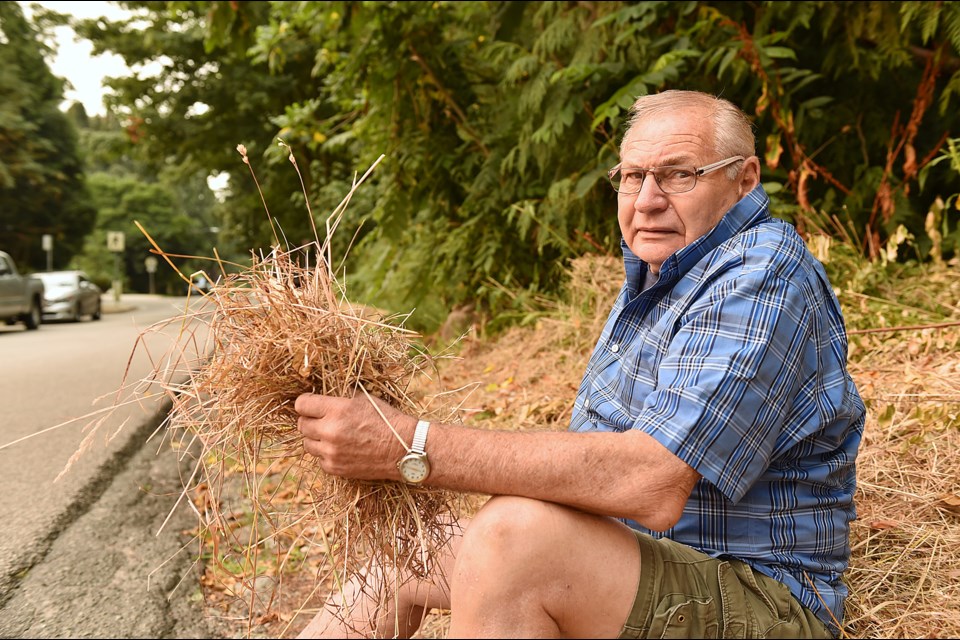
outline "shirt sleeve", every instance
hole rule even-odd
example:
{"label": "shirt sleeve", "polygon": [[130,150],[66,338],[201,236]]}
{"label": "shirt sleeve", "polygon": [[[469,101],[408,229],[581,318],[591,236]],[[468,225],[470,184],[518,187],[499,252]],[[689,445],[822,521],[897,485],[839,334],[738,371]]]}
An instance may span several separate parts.
{"label": "shirt sleeve", "polygon": [[785,421],[802,380],[803,349],[810,336],[811,305],[798,286],[763,270],[739,275],[714,285],[681,319],[657,371],[657,388],[647,399],[633,426],[646,432],[698,472],[732,502],[738,502],[767,469]]}

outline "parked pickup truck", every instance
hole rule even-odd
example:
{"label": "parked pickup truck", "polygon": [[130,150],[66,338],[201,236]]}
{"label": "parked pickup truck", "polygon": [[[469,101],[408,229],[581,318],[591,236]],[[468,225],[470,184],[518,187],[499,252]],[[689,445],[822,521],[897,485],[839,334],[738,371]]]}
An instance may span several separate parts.
{"label": "parked pickup truck", "polygon": [[23,322],[28,330],[37,329],[41,323],[44,288],[43,282],[31,276],[24,276],[19,273],[11,257],[7,253],[0,251],[0,320],[9,325],[19,322]]}

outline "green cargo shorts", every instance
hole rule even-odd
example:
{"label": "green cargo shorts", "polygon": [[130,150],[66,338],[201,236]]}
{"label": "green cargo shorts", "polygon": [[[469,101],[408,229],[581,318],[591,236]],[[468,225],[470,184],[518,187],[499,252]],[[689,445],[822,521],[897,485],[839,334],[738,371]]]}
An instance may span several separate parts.
{"label": "green cargo shorts", "polygon": [[749,565],[735,560],[720,560],[668,539],[659,539],[636,531],[641,557],[641,578],[633,608],[620,634],[621,638],[833,638],[832,634],[822,622],[796,599],[785,585],[753,570]]}

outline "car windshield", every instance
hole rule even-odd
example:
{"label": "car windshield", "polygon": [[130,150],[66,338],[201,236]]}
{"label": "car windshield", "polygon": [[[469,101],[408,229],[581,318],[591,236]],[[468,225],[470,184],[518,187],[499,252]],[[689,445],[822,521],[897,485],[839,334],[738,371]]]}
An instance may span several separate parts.
{"label": "car windshield", "polygon": [[55,288],[76,287],[78,279],[76,275],[68,274],[38,274],[47,287]]}

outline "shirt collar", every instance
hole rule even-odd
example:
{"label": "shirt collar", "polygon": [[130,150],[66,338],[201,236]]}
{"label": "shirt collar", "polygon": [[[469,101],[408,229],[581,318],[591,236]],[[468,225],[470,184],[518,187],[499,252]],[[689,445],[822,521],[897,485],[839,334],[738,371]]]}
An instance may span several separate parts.
{"label": "shirt collar", "polygon": [[[658,284],[667,283],[675,283],[708,253],[739,233],[753,226],[769,219],[769,198],[762,187],[759,185],[728,210],[714,228],[690,244],[671,255],[661,266]],[[627,284],[631,292],[635,294],[641,292],[648,264],[636,257],[626,244],[625,240],[621,237],[621,248],[623,252]]]}

